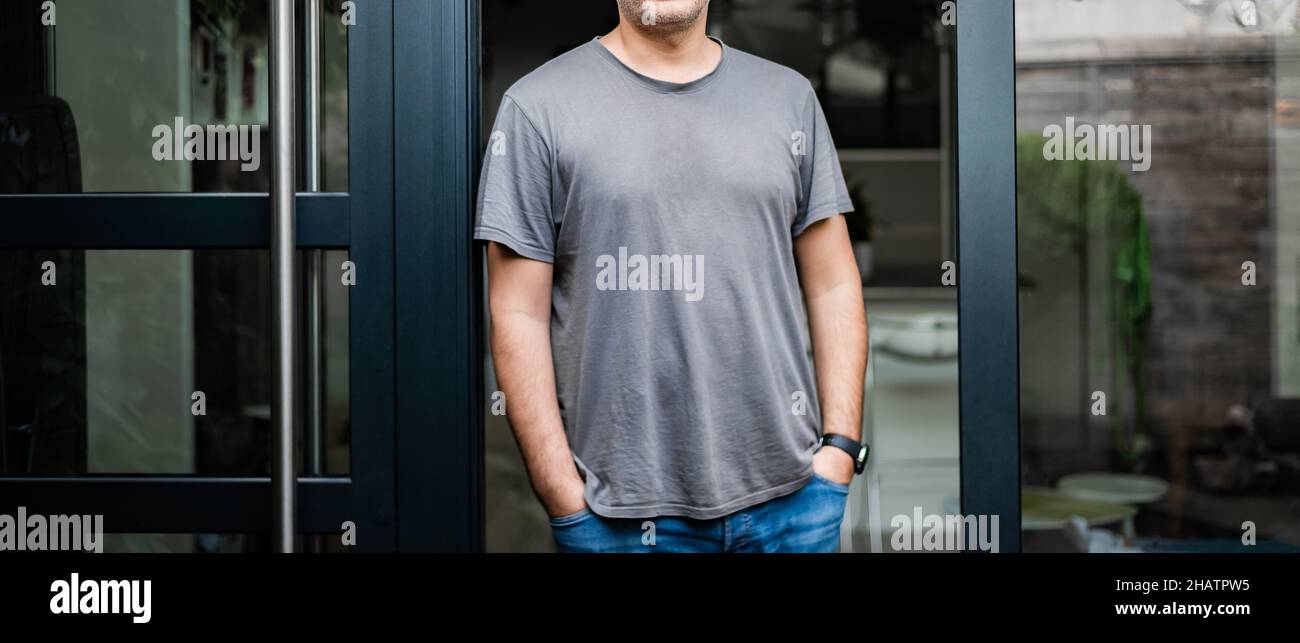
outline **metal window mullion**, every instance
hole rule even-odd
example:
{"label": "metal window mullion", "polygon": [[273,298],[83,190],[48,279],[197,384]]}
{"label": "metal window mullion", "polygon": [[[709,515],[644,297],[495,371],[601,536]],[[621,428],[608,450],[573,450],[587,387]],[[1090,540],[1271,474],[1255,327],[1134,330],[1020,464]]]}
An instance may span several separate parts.
{"label": "metal window mullion", "polygon": [[958,273],[961,433],[961,501],[964,515],[998,516],[1000,552],[1020,550],[1020,482],[1015,140],[1014,0],[962,0],[957,3],[957,143]]}
{"label": "metal window mullion", "polygon": [[[305,377],[306,396],[304,414],[305,475],[320,475],[324,468],[324,407],[325,403],[323,345],[324,308],[323,253],[321,249],[306,250],[304,263],[306,302],[306,318],[304,345],[306,354]],[[321,158],[320,145],[321,119],[320,107],[322,58],[320,0],[310,0],[304,4],[304,85],[303,90],[304,164],[305,192],[314,193],[321,191]]]}

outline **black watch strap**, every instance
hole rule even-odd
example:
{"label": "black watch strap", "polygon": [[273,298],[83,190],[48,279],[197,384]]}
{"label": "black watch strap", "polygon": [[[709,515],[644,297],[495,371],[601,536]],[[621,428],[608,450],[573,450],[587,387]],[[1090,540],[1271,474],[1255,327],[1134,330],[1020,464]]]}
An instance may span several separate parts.
{"label": "black watch strap", "polygon": [[854,470],[857,475],[864,472],[870,449],[868,445],[862,444],[845,436],[837,434],[823,434],[819,442],[820,446],[831,446],[847,452],[854,459]]}

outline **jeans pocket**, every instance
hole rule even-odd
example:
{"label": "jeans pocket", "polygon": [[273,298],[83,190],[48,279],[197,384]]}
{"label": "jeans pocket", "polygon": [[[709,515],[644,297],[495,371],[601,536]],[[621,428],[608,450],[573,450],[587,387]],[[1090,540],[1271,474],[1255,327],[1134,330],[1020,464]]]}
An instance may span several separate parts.
{"label": "jeans pocket", "polygon": [[550,518],[550,523],[553,528],[561,528],[575,525],[585,520],[594,514],[589,507],[585,507],[577,512],[557,517]]}
{"label": "jeans pocket", "polygon": [[850,490],[850,485],[836,482],[828,479],[814,472],[812,477],[814,482],[817,482],[839,493],[848,494]]}

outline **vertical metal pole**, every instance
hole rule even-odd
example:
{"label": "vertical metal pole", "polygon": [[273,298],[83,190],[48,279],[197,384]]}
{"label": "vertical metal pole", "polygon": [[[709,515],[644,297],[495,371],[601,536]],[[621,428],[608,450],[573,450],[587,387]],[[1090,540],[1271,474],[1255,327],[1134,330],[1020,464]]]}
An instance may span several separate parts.
{"label": "vertical metal pole", "polygon": [[[324,473],[325,437],[324,327],[325,319],[324,311],[323,250],[314,247],[305,253],[304,273],[306,300],[304,349],[306,353],[305,373],[304,444],[305,453],[303,475],[318,476]],[[304,164],[305,192],[321,192],[320,105],[322,92],[321,69],[323,60],[321,42],[321,8],[323,0],[305,0],[303,13],[304,33],[303,90]],[[306,540],[306,550],[315,553],[323,551],[323,540],[317,535]]]}
{"label": "vertical metal pole", "polygon": [[[304,474],[319,475],[324,472],[324,398],[323,327],[324,322],[323,251],[317,248],[306,252],[304,269],[307,300],[305,333],[306,369],[305,379],[306,403],[304,410],[305,450]],[[305,192],[319,192],[321,188],[320,119],[321,73],[321,0],[306,0],[304,7],[304,85],[303,90],[304,160]]]}
{"label": "vertical metal pole", "polygon": [[293,0],[271,0],[270,26],[271,72],[270,130],[272,142],[271,177],[271,243],[274,375],[271,479],[273,506],[273,549],[278,552],[292,552],[294,548],[296,510],[294,441],[297,422],[296,401],[296,325],[295,288],[297,281],[295,258],[296,239],[295,202],[295,90],[294,11]]}
{"label": "vertical metal pole", "polygon": [[304,264],[306,295],[306,311],[305,338],[306,362],[304,422],[305,426],[304,447],[305,451],[304,474],[311,476],[324,474],[324,453],[325,449],[324,426],[324,396],[323,327],[324,323],[323,250],[313,249],[306,253]]}
{"label": "vertical metal pole", "polygon": [[942,260],[955,260],[955,246],[953,242],[953,228],[955,224],[955,211],[952,206],[953,200],[952,190],[955,184],[952,171],[953,147],[952,135],[953,125],[951,104],[952,94],[952,76],[951,69],[953,45],[952,38],[946,37],[940,49],[939,62],[939,76],[940,116],[939,120],[940,140],[940,256]]}
{"label": "vertical metal pole", "polygon": [[319,192],[321,188],[320,149],[319,141],[320,127],[321,65],[322,56],[321,33],[321,0],[307,0],[304,4],[304,58],[303,65],[304,79],[303,96],[304,159],[305,189],[310,192]]}

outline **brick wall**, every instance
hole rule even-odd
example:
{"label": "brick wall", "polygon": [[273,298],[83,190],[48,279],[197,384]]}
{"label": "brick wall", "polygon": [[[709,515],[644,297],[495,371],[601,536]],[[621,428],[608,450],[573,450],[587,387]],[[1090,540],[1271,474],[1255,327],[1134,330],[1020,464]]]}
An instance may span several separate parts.
{"label": "brick wall", "polygon": [[[1229,405],[1267,402],[1271,399],[1272,369],[1273,242],[1271,125],[1274,101],[1272,50],[1233,40],[1222,44],[1198,42],[1194,51],[1164,51],[1158,56],[1082,61],[1039,61],[1017,69],[1018,130],[1042,132],[1043,126],[1073,115],[1078,122],[1151,124],[1154,162],[1148,172],[1128,175],[1142,196],[1150,233],[1153,312],[1144,358],[1148,392],[1145,419],[1161,452],[1213,445]],[[1081,448],[1093,451],[1110,443],[1105,427],[1088,419],[1086,401],[1059,389],[1050,402],[1024,409],[1025,426],[1039,428],[1026,434],[1026,451],[1045,450],[1040,463],[1044,472],[1097,464],[1098,455],[1074,453]],[[1074,349],[1053,350],[1049,344],[1036,355],[1022,350],[1022,380],[1045,376],[1077,381],[1078,392],[1105,388],[1109,378]],[[1049,310],[1022,294],[1022,332],[1082,332],[1073,310]],[[1249,259],[1258,265],[1258,285],[1252,288],[1241,285],[1241,263]],[[1078,289],[1077,275],[1047,287]],[[1021,266],[1033,266],[1032,248],[1021,247]],[[1155,465],[1175,466],[1171,458],[1157,455]],[[1140,42],[1113,50],[1142,52]],[[1037,343],[1022,337],[1022,348]]]}

